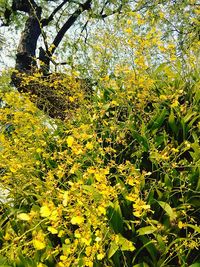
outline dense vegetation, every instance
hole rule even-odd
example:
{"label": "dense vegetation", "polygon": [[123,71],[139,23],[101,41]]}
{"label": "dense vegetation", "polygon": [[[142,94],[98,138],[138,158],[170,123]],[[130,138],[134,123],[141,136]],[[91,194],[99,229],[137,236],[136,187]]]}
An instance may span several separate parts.
{"label": "dense vegetation", "polygon": [[[199,80],[199,38],[198,23],[199,5],[194,1],[182,1],[178,8],[182,8],[185,12],[182,18],[174,1],[167,1],[166,10],[160,5],[133,12],[128,8],[109,18],[103,23],[96,24],[87,41],[90,45],[86,46],[81,37],[74,50],[74,44],[68,47],[72,52],[70,59],[71,65],[47,79],[39,68],[30,73],[19,73],[21,86],[30,89],[31,94],[18,92],[10,83],[11,70],[1,73],[0,97],[1,101],[0,126],[0,184],[2,190],[7,190],[7,199],[1,202],[0,213],[0,267],[65,267],[69,266],[108,267],[161,267],[185,266],[196,267],[200,266],[199,246],[200,242],[200,152],[199,137],[200,133],[199,110],[200,99]],[[65,101],[67,109],[62,111],[62,116],[51,119],[51,106],[45,107],[44,100],[48,92],[54,93],[54,101]],[[170,30],[170,15],[177,23],[176,33]],[[192,19],[191,24],[184,19],[187,14]],[[177,32],[185,24],[183,33]],[[83,84],[89,76],[90,83]],[[37,92],[34,98],[32,87]],[[58,106],[54,105],[53,114]]]}

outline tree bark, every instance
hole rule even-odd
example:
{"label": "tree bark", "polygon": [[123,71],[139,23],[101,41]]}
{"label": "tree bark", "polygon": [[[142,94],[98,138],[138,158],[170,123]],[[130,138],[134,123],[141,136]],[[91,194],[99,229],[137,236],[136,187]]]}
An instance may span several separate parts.
{"label": "tree bark", "polygon": [[12,7],[13,11],[22,11],[28,13],[28,17],[23,31],[22,32],[20,41],[17,49],[15,71],[12,75],[12,82],[17,88],[20,92],[22,89],[20,86],[21,82],[19,74],[23,73],[27,74],[31,72],[36,65],[36,52],[37,42],[39,37],[41,33],[41,29],[40,24],[42,10],[34,1],[28,0],[20,1],[22,0],[14,0]]}

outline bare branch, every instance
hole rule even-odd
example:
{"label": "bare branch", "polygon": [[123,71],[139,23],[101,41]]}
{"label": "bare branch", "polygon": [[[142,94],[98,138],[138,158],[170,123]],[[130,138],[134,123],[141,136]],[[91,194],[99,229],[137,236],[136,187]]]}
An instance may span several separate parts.
{"label": "bare branch", "polygon": [[90,7],[92,0],[88,0],[83,4],[79,6],[79,7],[71,16],[62,27],[55,38],[52,44],[53,45],[52,54],[53,54],[55,50],[58,46],[68,29],[73,25],[81,13],[86,10],[88,10],[92,7]]}
{"label": "bare branch", "polygon": [[109,4],[109,0],[107,0],[103,6],[101,12],[100,11],[101,16],[103,14],[105,7],[106,9],[107,4]]}
{"label": "bare branch", "polygon": [[104,7],[102,10],[99,14],[92,14],[91,16],[92,18],[103,19],[108,17],[117,13],[120,13],[122,9],[123,5],[121,4],[119,7],[108,14],[103,13]]}
{"label": "bare branch", "polygon": [[70,1],[71,0],[64,0],[59,6],[58,5],[47,19],[42,19],[41,22],[42,27],[46,26],[53,20],[55,15],[66,3]]}
{"label": "bare branch", "polygon": [[86,10],[88,10],[92,7],[90,7],[92,0],[87,0],[84,4],[80,4],[79,7],[69,18],[58,32],[53,42],[50,46],[51,49],[46,49],[46,52],[41,46],[39,56],[40,61],[41,61],[44,63],[41,69],[43,73],[48,73],[50,64],[51,58],[56,49],[59,45],[63,38],[65,34],[68,30],[75,22],[81,13]]}

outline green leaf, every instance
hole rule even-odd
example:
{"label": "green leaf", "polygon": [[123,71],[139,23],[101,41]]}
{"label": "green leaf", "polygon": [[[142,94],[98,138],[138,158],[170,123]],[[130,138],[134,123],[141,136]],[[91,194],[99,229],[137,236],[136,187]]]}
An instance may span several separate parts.
{"label": "green leaf", "polygon": [[137,230],[137,232],[139,236],[144,235],[151,234],[157,230],[158,229],[154,226],[145,226],[147,227],[143,227]]}
{"label": "green leaf", "polygon": [[158,110],[156,116],[154,117],[153,118],[150,122],[148,126],[148,130],[149,129],[153,131],[159,129],[162,125],[168,113],[169,112],[165,109],[167,108],[163,108],[161,112],[161,110]]}
{"label": "green leaf", "polygon": [[100,201],[101,197],[102,199],[102,196],[99,192],[94,186],[90,185],[83,185],[82,188],[87,192],[92,193],[92,195],[95,201],[98,201],[96,202]]}
{"label": "green leaf", "polygon": [[[196,208],[200,208],[200,206],[199,195],[193,195],[191,199],[188,201],[189,203],[190,204]],[[199,188],[199,185],[198,186]]]}
{"label": "green leaf", "polygon": [[162,198],[163,195],[163,191],[162,193],[157,187],[155,188],[157,195],[158,193],[158,197],[159,199]]}
{"label": "green leaf", "polygon": [[174,134],[178,134],[178,128],[176,124],[174,113],[173,109],[171,109],[171,110],[168,121],[169,123],[170,128],[171,128],[174,133]]}
{"label": "green leaf", "polygon": [[176,218],[176,214],[173,210],[168,203],[161,201],[157,201],[159,204],[163,209],[164,211],[165,209],[165,211],[170,218],[171,220],[175,220]]}
{"label": "green leaf", "polygon": [[155,73],[156,74],[160,74],[162,72],[164,72],[162,71],[166,68],[167,64],[168,63],[162,63],[156,68]]}
{"label": "green leaf", "polygon": [[143,262],[140,263],[133,266],[134,267],[149,267],[149,265],[147,263]]}
{"label": "green leaf", "polygon": [[184,119],[181,119],[181,123],[182,129],[183,140],[186,140],[188,134],[189,128],[187,124],[184,124],[186,123],[182,120]]}
{"label": "green leaf", "polygon": [[191,146],[194,152],[190,152],[191,157],[192,155],[193,160],[197,162],[200,158],[200,150],[199,141],[195,141]]}
{"label": "green leaf", "polygon": [[188,124],[189,128],[190,127],[194,126],[195,122],[200,118],[200,115],[199,114],[195,116]]}
{"label": "green leaf", "polygon": [[122,233],[123,229],[123,221],[121,209],[119,204],[118,201],[116,201],[113,206],[108,207],[108,217],[110,225],[115,232],[116,233]]}
{"label": "green leaf", "polygon": [[[148,257],[150,261],[148,262],[153,261],[151,262],[156,262],[157,256],[158,256],[158,252],[154,244],[154,240],[150,240],[149,242],[149,237],[148,237],[144,235],[139,237],[141,238],[140,239],[144,245],[142,248],[143,248],[142,251],[145,248],[148,252]],[[152,264],[151,266],[153,266]]]}
{"label": "green leaf", "polygon": [[125,238],[121,235],[119,235],[121,234],[117,235],[117,240],[112,241],[108,252],[108,258],[111,258],[118,250],[125,251],[134,251],[136,249],[132,242]]}
{"label": "green leaf", "polygon": [[166,186],[167,186],[168,189],[171,189],[172,187],[172,181],[168,174],[166,173],[164,177],[164,181]]}
{"label": "green leaf", "polygon": [[111,258],[116,252],[119,248],[119,245],[115,243],[117,242],[114,241],[112,243],[111,241],[110,247],[108,253],[108,258]]}
{"label": "green leaf", "polygon": [[155,235],[154,235],[157,240],[159,246],[159,250],[163,253],[164,253],[166,249],[166,245],[164,241],[163,242],[163,238],[162,235],[160,235],[156,233]]}
{"label": "green leaf", "polygon": [[11,267],[11,265],[8,265],[7,259],[5,257],[1,256],[0,257],[0,266],[3,267]]}
{"label": "green leaf", "polygon": [[189,224],[187,224],[185,225],[191,228],[197,232],[200,233],[200,227],[195,225]]}
{"label": "green leaf", "polygon": [[119,238],[118,244],[120,245],[120,250],[125,251],[134,251],[135,249],[135,247],[132,242],[120,235],[119,236],[118,234]]}
{"label": "green leaf", "polygon": [[197,113],[195,110],[194,112],[191,110],[189,110],[185,116],[183,118],[184,122],[186,123],[190,121],[190,120],[193,116],[197,115]]}
{"label": "green leaf", "polygon": [[150,239],[146,238],[148,239],[145,239],[145,236],[141,236],[140,238],[144,245],[138,249],[137,250],[132,260],[132,262],[133,264],[140,253],[142,251],[145,249],[147,249],[147,250],[151,256],[152,253],[152,259],[154,259],[156,254],[157,254],[154,245],[153,247],[154,240],[147,241]]}
{"label": "green leaf", "polygon": [[193,264],[188,267],[200,267],[200,262],[197,262]]}
{"label": "green leaf", "polygon": [[21,254],[19,254],[18,257],[17,263],[17,267],[25,267],[23,266],[30,267],[35,267],[35,262],[34,260],[27,257]]}
{"label": "green leaf", "polygon": [[145,152],[147,152],[149,150],[149,146],[148,141],[146,137],[141,135],[136,131],[134,131],[136,130],[132,131],[132,135],[134,139],[135,138],[139,144],[143,147]]}
{"label": "green leaf", "polygon": [[165,139],[165,135],[163,134],[161,135],[156,135],[154,141],[155,139],[155,146],[157,147],[161,145],[163,142],[164,144]]}

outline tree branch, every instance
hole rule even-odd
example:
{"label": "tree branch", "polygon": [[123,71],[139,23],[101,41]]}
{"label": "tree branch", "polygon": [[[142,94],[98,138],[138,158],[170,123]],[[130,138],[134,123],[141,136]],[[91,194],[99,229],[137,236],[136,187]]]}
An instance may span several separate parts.
{"label": "tree branch", "polygon": [[52,44],[52,46],[53,48],[51,53],[53,54],[56,49],[62,40],[64,36],[68,29],[72,26],[79,16],[83,11],[88,10],[91,8],[91,4],[92,0],[88,0],[83,4],[79,6],[79,7],[71,16],[62,27],[56,36]]}
{"label": "tree branch", "polygon": [[44,63],[41,69],[44,74],[48,73],[50,64],[51,58],[56,49],[59,45],[63,38],[65,34],[69,29],[75,22],[79,16],[83,11],[88,10],[91,8],[91,4],[92,0],[87,0],[84,4],[80,4],[79,8],[73,13],[61,28],[58,32],[54,40],[50,46],[51,50],[50,49],[45,51],[44,50],[43,48],[40,48],[39,60]]}
{"label": "tree branch", "polygon": [[15,11],[22,11],[28,13],[30,13],[33,8],[35,9],[39,8],[38,7],[34,0],[13,0],[12,5],[12,10]]}
{"label": "tree branch", "polygon": [[66,3],[70,1],[71,0],[64,0],[59,6],[58,5],[47,19],[42,19],[41,22],[42,27],[46,26],[53,20],[55,15]]}
{"label": "tree branch", "polygon": [[122,3],[118,8],[112,11],[111,13],[107,14],[103,13],[103,11],[104,7],[102,10],[99,14],[92,14],[91,16],[92,18],[96,18],[103,19],[108,17],[117,13],[120,13],[122,8]]}

